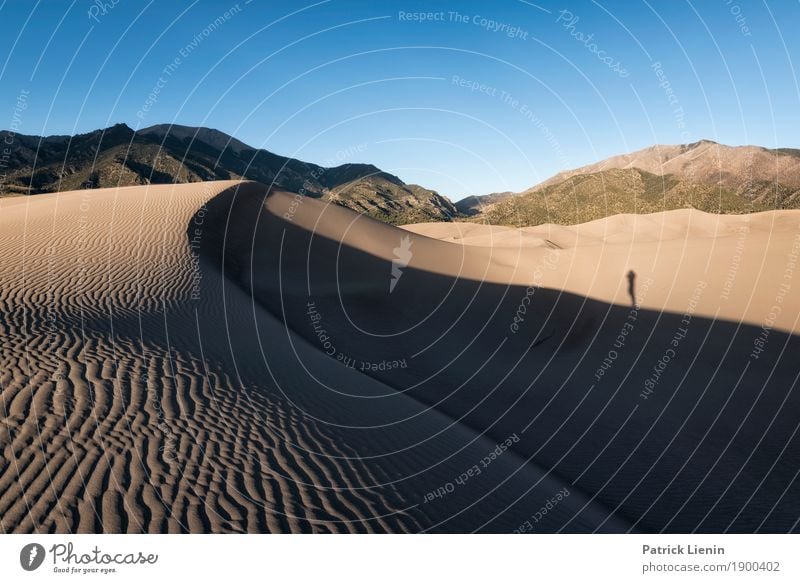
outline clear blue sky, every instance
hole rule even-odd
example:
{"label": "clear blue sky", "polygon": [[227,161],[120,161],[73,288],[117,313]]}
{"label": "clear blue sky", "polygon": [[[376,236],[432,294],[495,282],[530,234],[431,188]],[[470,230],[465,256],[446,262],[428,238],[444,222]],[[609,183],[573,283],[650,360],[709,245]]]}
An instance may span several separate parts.
{"label": "clear blue sky", "polygon": [[134,128],[167,122],[218,128],[254,146],[317,163],[368,162],[456,199],[472,194],[525,189],[561,170],[657,143],[684,143],[706,138],[729,144],[756,144],[772,147],[799,147],[800,97],[796,67],[800,65],[800,2],[787,0],[767,3],[743,0],[643,2],[402,1],[334,0],[326,1],[172,1],[108,0],[44,1],[0,0],[0,24],[2,108],[0,126],[28,134],[70,134],[124,122]]}

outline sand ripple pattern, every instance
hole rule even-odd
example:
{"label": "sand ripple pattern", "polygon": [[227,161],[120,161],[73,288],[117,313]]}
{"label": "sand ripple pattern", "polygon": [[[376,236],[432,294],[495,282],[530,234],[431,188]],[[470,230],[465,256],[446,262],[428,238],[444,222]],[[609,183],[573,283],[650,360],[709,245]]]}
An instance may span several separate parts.
{"label": "sand ripple pattern", "polygon": [[364,465],[300,451],[299,447],[334,451],[343,458],[354,453],[303,418],[287,401],[252,387],[247,391],[220,366],[214,367],[185,348],[193,339],[199,302],[190,303],[196,281],[192,253],[186,239],[186,225],[204,201],[230,186],[229,182],[185,188],[161,187],[81,192],[14,202],[3,207],[0,276],[2,282],[0,336],[1,403],[0,518],[3,532],[207,532],[375,531],[420,529],[419,520],[402,509],[409,505],[386,488],[369,492],[376,479]]}
{"label": "sand ripple pattern", "polygon": [[[329,532],[511,531],[562,486],[558,481],[510,452],[492,465],[492,472],[446,501],[426,504],[425,495],[451,481],[497,446],[491,440],[367,376],[340,365],[257,306],[245,292],[222,275],[222,267],[198,252],[207,201],[237,186],[235,181],[82,191],[0,201],[0,282],[0,532],[34,533]],[[577,512],[574,530],[628,528],[594,510],[577,492],[548,517],[552,531]],[[318,376],[313,382],[298,363],[298,358]]]}

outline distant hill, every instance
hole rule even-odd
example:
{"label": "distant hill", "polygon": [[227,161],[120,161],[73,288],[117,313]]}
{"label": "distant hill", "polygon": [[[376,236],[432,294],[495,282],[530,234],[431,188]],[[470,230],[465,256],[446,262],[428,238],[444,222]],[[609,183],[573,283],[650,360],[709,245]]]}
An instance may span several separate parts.
{"label": "distant hill", "polygon": [[515,193],[507,191],[478,196],[469,196],[456,202],[455,205],[459,212],[466,216],[472,216],[478,214],[482,211],[483,207],[513,197]]}
{"label": "distant hill", "polygon": [[754,146],[730,147],[707,140],[681,145],[658,145],[557,174],[550,179],[520,193],[504,192],[466,198],[456,203],[434,191],[404,181],[370,164],[346,164],[328,168],[254,148],[216,129],[159,124],[136,132],[124,124],[75,136],[35,137],[0,132],[0,140],[11,139],[10,153],[4,154],[2,194],[29,194],[153,183],[178,183],[246,178],[335,203],[391,224],[461,220],[527,227],[547,222],[573,224],[621,213],[648,213],[689,207],[716,213],[742,213],[762,210],[800,208],[800,149],[770,149]]}
{"label": "distant hill", "polygon": [[800,149],[771,149],[754,146],[731,147],[704,140],[692,144],[669,146],[657,145],[628,154],[617,156],[577,169],[560,173],[545,182],[513,196],[504,193],[477,198],[469,202],[472,209],[460,209],[482,222],[523,226],[548,222],[571,224],[592,220],[619,213],[644,213],[690,207],[717,213],[739,213],[771,209],[800,208]]}
{"label": "distant hill", "polygon": [[577,224],[618,214],[640,214],[687,208],[695,208],[709,213],[736,214],[769,210],[768,205],[750,200],[728,189],[698,184],[691,184],[672,175],[660,176],[636,168],[604,170],[589,174],[577,174],[566,179],[505,200],[487,207],[474,218],[490,224],[520,226],[530,226],[548,223],[555,223],[565,225]]}
{"label": "distant hill", "polygon": [[36,137],[0,132],[0,141],[9,136],[10,152],[5,161],[4,194],[33,194],[82,189],[147,184],[179,183],[246,178],[333,202],[386,222],[397,224],[428,221],[449,221],[459,213],[451,201],[435,192],[416,185],[408,185],[398,178],[369,164],[347,164],[329,168],[274,154],[266,150],[253,148],[218,130],[171,125],[158,125],[135,131],[123,123],[109,128],[75,136]]}

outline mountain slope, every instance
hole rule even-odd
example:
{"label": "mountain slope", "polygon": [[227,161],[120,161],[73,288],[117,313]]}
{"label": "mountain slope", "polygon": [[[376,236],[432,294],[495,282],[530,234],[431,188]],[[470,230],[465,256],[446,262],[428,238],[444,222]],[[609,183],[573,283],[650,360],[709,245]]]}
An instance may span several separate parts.
{"label": "mountain slope", "polygon": [[673,175],[658,176],[637,168],[606,170],[584,175],[577,174],[566,179],[488,206],[475,219],[494,225],[505,225],[521,227],[550,223],[570,225],[586,222],[618,214],[641,214],[688,208],[698,209],[705,212],[722,214],[754,212],[768,210],[769,206],[763,203],[754,202],[728,189],[705,185],[692,184]]}
{"label": "mountain slope", "polygon": [[509,191],[493,193],[487,195],[475,196],[469,196],[456,202],[455,205],[458,211],[466,216],[473,216],[479,214],[483,208],[489,205],[500,202],[512,197],[516,194]]}
{"label": "mountain slope", "polygon": [[[708,140],[702,140],[691,144],[677,145],[656,145],[628,154],[619,155],[575,170],[561,173],[527,192],[580,175],[590,174],[605,170],[633,168],[646,171],[659,176],[672,175],[694,184],[722,187],[755,202],[770,204],[783,202],[789,193],[796,197],[800,188],[800,150],[787,149],[773,150],[757,146],[731,147]],[[798,202],[790,197],[792,204]]]}
{"label": "mountain slope", "polygon": [[772,150],[755,146],[731,147],[704,140],[692,144],[676,145],[657,145],[627,154],[617,156],[573,170],[562,172],[542,183],[512,197],[503,192],[469,201],[469,208],[462,208],[462,200],[457,205],[461,211],[484,222],[522,226],[540,221],[574,223],[603,217],[618,212],[652,212],[690,207],[710,212],[723,213],[746,212],[753,210],[800,208],[800,150],[788,149]]}
{"label": "mountain slope", "polygon": [[5,179],[2,194],[35,194],[70,190],[148,184],[184,183],[215,180],[248,179],[339,204],[386,222],[400,224],[411,222],[450,220],[459,213],[449,200],[435,192],[415,185],[407,185],[397,177],[368,164],[348,164],[327,168],[253,148],[217,130],[170,125],[157,125],[136,132],[123,123],[109,128],[71,137],[67,136],[37,137],[0,132],[0,139],[10,141],[9,154],[4,160]]}

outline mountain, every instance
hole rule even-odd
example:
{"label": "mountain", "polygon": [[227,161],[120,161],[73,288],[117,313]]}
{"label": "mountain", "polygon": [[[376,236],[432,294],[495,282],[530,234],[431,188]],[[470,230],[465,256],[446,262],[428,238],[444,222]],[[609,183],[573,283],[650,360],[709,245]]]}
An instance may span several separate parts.
{"label": "mountain", "polygon": [[474,219],[493,224],[532,225],[540,222],[577,223],[619,213],[644,213],[692,207],[708,212],[735,213],[772,209],[800,208],[800,149],[770,149],[754,146],[732,147],[705,140],[696,143],[680,145],[657,145],[631,153],[617,156],[573,170],[563,172],[536,186],[511,197],[502,194],[479,198],[470,203],[477,212],[462,208],[462,212],[473,215]]}
{"label": "mountain", "polygon": [[2,161],[4,173],[3,194],[33,194],[81,189],[147,184],[182,183],[245,178],[336,203],[385,222],[396,224],[429,221],[449,221],[459,213],[446,197],[417,185],[408,185],[398,178],[369,164],[347,164],[329,168],[278,155],[262,149],[256,149],[218,130],[174,125],[158,125],[135,131],[123,123],[108,128],[74,136],[37,137],[0,132],[0,139],[10,146]]}
{"label": "mountain", "polygon": [[739,213],[771,209],[800,208],[800,149],[770,149],[754,146],[730,147],[707,140],[681,145],[656,145],[559,174],[519,194],[507,192],[468,197],[455,204],[437,192],[404,181],[369,164],[345,164],[329,168],[256,149],[218,130],[164,124],[135,131],[122,123],[109,128],[75,136],[36,137],[0,132],[0,140],[11,144],[0,160],[1,194],[32,194],[89,188],[156,183],[180,183],[245,178],[335,203],[391,224],[465,219],[493,224],[527,226],[548,222],[573,224],[621,213],[648,213],[689,207],[716,213]]}
{"label": "mountain", "polygon": [[515,193],[508,191],[479,196],[469,196],[456,202],[455,206],[460,213],[466,216],[471,216],[479,214],[484,207],[501,201],[513,197]]}
{"label": "mountain", "polygon": [[230,149],[237,153],[247,150],[252,148],[240,141],[216,129],[194,127],[165,124],[159,124],[137,131],[142,135],[151,135],[162,140],[168,135],[179,140],[195,140],[211,146],[219,150]]}
{"label": "mountain", "polygon": [[495,225],[508,225],[520,227],[551,223],[566,225],[578,224],[618,214],[641,214],[688,208],[695,208],[709,213],[738,214],[770,210],[768,205],[750,200],[730,190],[714,186],[690,183],[673,175],[660,176],[637,168],[621,169],[616,168],[588,174],[577,174],[562,181],[550,184],[486,207],[473,219]]}

